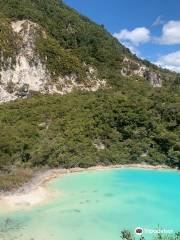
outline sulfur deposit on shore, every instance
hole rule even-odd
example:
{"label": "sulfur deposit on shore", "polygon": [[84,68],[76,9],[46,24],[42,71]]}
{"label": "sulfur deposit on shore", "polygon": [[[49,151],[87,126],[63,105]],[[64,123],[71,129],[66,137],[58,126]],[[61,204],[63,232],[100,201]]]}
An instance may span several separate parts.
{"label": "sulfur deposit on shore", "polygon": [[74,173],[97,171],[114,169],[133,168],[140,168],[147,169],[151,170],[151,169],[155,170],[170,169],[166,166],[162,166],[162,165],[155,166],[143,164],[128,164],[124,165],[120,165],[102,166],[97,166],[84,169],[84,168],[61,169],[56,169],[48,170],[42,173],[42,172],[38,174],[32,179],[30,183],[26,184],[15,192],[2,193],[0,196],[0,204],[1,208],[12,210],[19,208],[25,207],[29,207],[45,203],[49,201],[50,201],[56,197],[56,192],[54,192],[48,188],[48,182],[53,179],[61,176],[69,174]]}

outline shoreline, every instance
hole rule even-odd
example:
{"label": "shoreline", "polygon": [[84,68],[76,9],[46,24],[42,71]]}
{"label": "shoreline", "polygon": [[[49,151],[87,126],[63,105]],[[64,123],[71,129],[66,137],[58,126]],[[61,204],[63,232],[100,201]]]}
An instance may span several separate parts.
{"label": "shoreline", "polygon": [[0,206],[5,209],[12,210],[19,208],[26,207],[30,207],[44,203],[45,203],[52,199],[56,196],[55,192],[49,190],[47,184],[53,179],[70,174],[75,173],[87,172],[116,169],[137,168],[141,169],[154,170],[176,170],[169,167],[165,165],[159,165],[155,166],[146,164],[121,164],[117,165],[102,166],[100,165],[92,167],[86,168],[82,168],[60,169],[52,169],[37,173],[32,179],[31,181],[15,191],[10,192],[6,192],[0,193]]}

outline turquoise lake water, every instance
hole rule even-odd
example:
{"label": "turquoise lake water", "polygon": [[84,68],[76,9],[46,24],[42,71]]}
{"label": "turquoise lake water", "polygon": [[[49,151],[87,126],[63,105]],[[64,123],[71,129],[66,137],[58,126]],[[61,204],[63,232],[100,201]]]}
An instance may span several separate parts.
{"label": "turquoise lake water", "polygon": [[[140,227],[148,229],[155,229],[159,225],[163,228],[175,231],[180,231],[180,173],[173,171],[162,171],[135,169],[117,169],[112,170],[78,173],[72,174],[58,178],[50,182],[48,187],[60,193],[52,202],[33,208],[27,208],[10,213],[6,213],[0,215],[0,239],[3,240],[95,240],[119,240],[121,230],[126,229],[133,231],[136,227]],[[152,235],[148,234],[147,238],[152,238]]]}

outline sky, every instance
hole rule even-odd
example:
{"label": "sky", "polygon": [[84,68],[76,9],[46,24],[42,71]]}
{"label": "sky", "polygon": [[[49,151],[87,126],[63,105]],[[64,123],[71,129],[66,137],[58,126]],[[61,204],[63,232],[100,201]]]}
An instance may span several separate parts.
{"label": "sky", "polygon": [[82,14],[89,17],[92,20],[99,24],[103,24],[107,30],[123,44],[127,46],[131,51],[141,58],[149,60],[156,64],[174,71],[180,72],[180,0],[108,0],[64,0],[65,3],[75,9]]}

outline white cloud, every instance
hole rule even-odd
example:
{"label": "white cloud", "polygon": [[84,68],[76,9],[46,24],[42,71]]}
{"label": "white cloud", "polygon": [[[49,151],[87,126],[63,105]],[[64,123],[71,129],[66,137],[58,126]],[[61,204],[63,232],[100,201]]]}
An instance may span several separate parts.
{"label": "white cloud", "polygon": [[164,19],[163,21],[162,16],[158,16],[153,23],[152,26],[157,26],[165,24],[164,23]]}
{"label": "white cloud", "polygon": [[159,66],[163,67],[164,68],[171,69],[169,70],[175,71],[180,73],[180,51],[176,51],[176,52],[171,53],[160,57],[155,63],[156,64]]}
{"label": "white cloud", "polygon": [[141,28],[135,28],[134,30],[130,31],[126,29],[121,30],[119,33],[114,33],[113,36],[117,38],[120,41],[130,43],[134,45],[134,46],[138,46],[140,44],[145,43],[149,41],[150,41],[150,32],[147,28],[143,27],[139,27]]}
{"label": "white cloud", "polygon": [[163,27],[162,32],[162,36],[156,40],[161,44],[168,44],[166,45],[180,44],[180,21],[170,21],[166,23]]}

